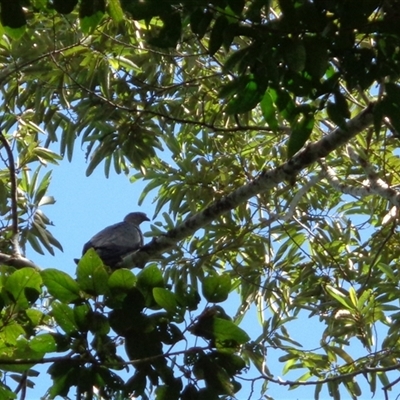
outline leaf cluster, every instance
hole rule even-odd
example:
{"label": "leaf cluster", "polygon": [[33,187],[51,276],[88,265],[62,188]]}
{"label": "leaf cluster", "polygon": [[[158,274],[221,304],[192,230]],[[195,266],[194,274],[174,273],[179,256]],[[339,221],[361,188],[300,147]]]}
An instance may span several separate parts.
{"label": "leaf cluster", "polygon": [[[131,395],[146,397],[149,385],[156,387],[155,398],[159,399],[216,398],[220,395],[232,395],[241,387],[234,377],[247,366],[238,353],[241,345],[249,340],[247,334],[235,324],[216,303],[225,300],[231,288],[225,277],[209,276],[202,287],[206,298],[212,297],[213,306],[206,308],[186,329],[183,324],[187,313],[195,312],[199,308],[200,296],[196,291],[177,284],[174,290],[166,283],[157,265],[150,265],[136,275],[125,269],[116,270],[110,274],[94,251],[90,249],[78,264],[76,280],[64,272],[54,269],[47,269],[41,272],[26,268],[15,271],[3,268],[1,292],[1,328],[2,350],[0,360],[1,370],[6,373],[35,375],[34,366],[50,354],[59,354],[47,369],[54,383],[48,390],[48,397],[67,396],[72,386],[89,398],[96,389],[104,399],[113,399],[119,393],[126,398]],[[188,332],[204,340],[206,345],[199,348],[188,336]],[[1,385],[0,395],[4,398],[11,393],[7,386]],[[125,380],[112,370],[119,371],[125,369],[129,372]],[[127,361],[119,349],[123,344]],[[176,364],[183,373],[176,375]],[[16,363],[17,359],[24,359],[25,363]],[[184,340],[186,344],[176,348]]]}

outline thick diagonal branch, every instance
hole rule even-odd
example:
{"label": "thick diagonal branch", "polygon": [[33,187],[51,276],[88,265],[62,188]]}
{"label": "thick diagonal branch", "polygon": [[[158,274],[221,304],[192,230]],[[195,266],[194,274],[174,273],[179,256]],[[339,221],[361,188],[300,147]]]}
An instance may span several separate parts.
{"label": "thick diagonal branch", "polygon": [[129,267],[136,265],[142,265],[152,259],[156,259],[158,255],[176,246],[179,241],[194,234],[199,229],[205,226],[223,214],[235,208],[256,195],[272,189],[282,182],[293,180],[298,173],[318,160],[325,157],[338,148],[346,143],[373,123],[373,112],[374,104],[370,104],[359,114],[348,122],[344,128],[337,128],[316,142],[309,144],[292,158],[275,169],[265,170],[253,181],[237,189],[230,194],[213,203],[202,211],[188,218],[181,224],[164,235],[155,238],[138,252],[126,257],[120,267]]}

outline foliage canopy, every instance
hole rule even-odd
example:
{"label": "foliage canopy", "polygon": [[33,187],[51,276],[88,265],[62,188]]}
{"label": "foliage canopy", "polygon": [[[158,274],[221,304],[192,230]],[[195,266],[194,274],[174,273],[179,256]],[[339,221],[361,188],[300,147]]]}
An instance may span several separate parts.
{"label": "foliage canopy", "polygon": [[[110,0],[1,1],[0,77],[1,103],[1,154],[4,166],[0,173],[0,213],[2,222],[0,300],[0,399],[23,398],[37,376],[36,365],[46,363],[53,382],[46,395],[50,398],[75,394],[77,399],[123,399],[132,395],[146,399],[212,399],[240,397],[246,379],[250,380],[251,393],[269,396],[270,388],[280,384],[294,389],[308,384],[316,398],[327,393],[337,400],[345,390],[355,399],[383,388],[386,397],[399,381],[393,371],[400,369],[399,322],[399,207],[400,161],[398,156],[400,87],[400,6],[395,0],[271,0],[158,1]],[[65,157],[71,161],[77,146],[86,148],[88,176],[101,164],[107,177],[111,170],[148,182],[139,203],[153,197],[157,219],[148,235],[154,238],[140,251],[124,261],[123,268],[111,271],[91,249],[77,265],[76,279],[60,269],[42,269],[23,256],[28,245],[41,254],[63,248],[51,232],[51,223],[41,209],[55,200],[48,195],[51,173],[41,171]],[[293,322],[306,317],[314,328],[313,345],[305,347],[298,341]],[[255,333],[247,330],[243,318],[256,307],[261,328]],[[228,312],[227,303],[237,297],[241,300],[237,312]],[[268,360],[276,354],[283,369],[273,370]],[[148,265],[138,272],[129,270],[143,262]]]}

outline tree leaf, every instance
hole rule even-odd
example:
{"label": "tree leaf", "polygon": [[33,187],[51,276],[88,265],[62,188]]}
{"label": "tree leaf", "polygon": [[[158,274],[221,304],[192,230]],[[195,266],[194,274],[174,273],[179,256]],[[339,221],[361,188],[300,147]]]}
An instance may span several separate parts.
{"label": "tree leaf", "polygon": [[203,38],[211,22],[213,17],[213,13],[208,10],[204,10],[203,8],[197,8],[190,16],[190,27],[191,25],[192,32],[198,35],[200,39]]}
{"label": "tree leaf", "polygon": [[227,299],[231,289],[231,278],[226,274],[218,275],[213,273],[203,279],[202,287],[202,291],[204,296],[207,301],[214,303],[222,302]]}
{"label": "tree leaf", "polygon": [[5,286],[6,290],[11,294],[16,304],[23,309],[29,308],[30,304],[35,302],[39,296],[41,292],[41,288],[42,280],[39,272],[32,268],[23,268],[16,271],[7,279]]}
{"label": "tree leaf", "polygon": [[31,339],[29,343],[30,348],[35,351],[44,354],[52,352],[55,352],[57,349],[57,345],[55,337],[51,334],[50,333],[46,333],[44,334],[38,335]]}
{"label": "tree leaf", "polygon": [[279,127],[278,122],[276,116],[276,110],[274,106],[272,97],[271,96],[267,90],[264,94],[264,95],[260,103],[261,108],[263,115],[264,118],[268,125],[273,131],[277,131]]}
{"label": "tree leaf", "polygon": [[93,31],[98,25],[102,19],[104,15],[105,11],[105,4],[104,0],[81,0],[80,2],[79,13],[81,28],[84,33],[89,33]]}
{"label": "tree leaf", "polygon": [[176,313],[178,309],[178,302],[176,298],[175,294],[166,289],[158,287],[154,287],[156,288],[153,288],[153,295],[156,302],[159,306],[163,308],[167,311],[171,313]]}
{"label": "tree leaf", "polygon": [[300,120],[295,122],[290,135],[288,143],[288,158],[292,157],[303,147],[305,143],[309,138],[312,132],[315,123],[313,115],[304,115]]}
{"label": "tree leaf", "polygon": [[110,276],[108,280],[108,285],[111,291],[116,293],[121,292],[125,292],[131,289],[136,284],[137,280],[136,276],[129,270],[121,268],[123,269],[118,269],[114,271]]}
{"label": "tree leaf", "polygon": [[77,271],[77,282],[81,290],[82,290],[92,295],[96,296],[108,293],[108,281],[109,275],[104,266],[100,258],[97,254],[95,250],[91,248],[86,253],[80,260],[78,264]]}
{"label": "tree leaf", "polygon": [[108,4],[108,12],[113,20],[118,23],[122,22],[124,17],[120,2],[119,0],[109,0],[107,6]]}
{"label": "tree leaf", "polygon": [[260,102],[263,97],[265,89],[264,85],[261,85],[254,80],[250,78],[248,82],[242,91],[236,93],[233,99],[229,101],[225,110],[227,114],[237,114],[246,112],[251,110]]}
{"label": "tree leaf", "polygon": [[65,333],[71,336],[76,335],[79,330],[79,328],[75,320],[73,309],[72,309],[67,305],[57,301],[52,303],[52,308],[51,313],[54,318],[61,329],[63,329]]}
{"label": "tree leaf", "polygon": [[228,27],[229,23],[227,18],[223,15],[221,15],[215,20],[210,36],[209,45],[208,49],[211,56],[213,55],[219,50],[223,43],[224,39],[224,32],[227,27]]}
{"label": "tree leaf", "polygon": [[0,5],[1,3],[1,23],[4,27],[7,34],[14,39],[18,39],[22,36],[25,31],[26,23],[25,15],[22,8],[21,4],[18,0],[14,1],[1,0]]}
{"label": "tree leaf", "polygon": [[55,10],[58,12],[62,14],[67,14],[71,13],[77,4],[79,0],[53,0],[53,5]]}
{"label": "tree leaf", "polygon": [[79,286],[75,280],[66,273],[62,271],[55,269],[48,268],[42,271],[41,272],[42,279],[44,284],[51,295],[57,299],[64,303],[72,303],[80,299],[80,290]]}
{"label": "tree leaf", "polygon": [[137,286],[140,288],[147,288],[164,287],[164,280],[163,276],[161,272],[156,265],[150,265],[142,270],[137,276]]}

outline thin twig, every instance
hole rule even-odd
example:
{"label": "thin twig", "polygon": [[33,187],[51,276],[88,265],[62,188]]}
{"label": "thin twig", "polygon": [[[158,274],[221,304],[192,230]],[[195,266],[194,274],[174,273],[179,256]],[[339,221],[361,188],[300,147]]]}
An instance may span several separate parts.
{"label": "thin twig", "polygon": [[[182,118],[173,117],[158,111],[146,109],[142,109],[135,107],[128,107],[124,105],[118,104],[93,90],[81,84],[64,68],[61,65],[51,54],[50,57],[55,65],[60,69],[60,71],[70,78],[79,89],[91,95],[112,108],[131,113],[135,113],[140,116],[149,115],[160,118],[180,124],[189,124],[205,128],[215,132],[219,132],[232,133],[242,131],[261,131],[270,132],[272,131],[270,127],[255,125],[249,125],[237,126],[232,128],[228,128],[221,126],[217,126],[212,123],[208,123],[204,121],[199,121]],[[280,126],[278,131],[289,132],[291,128],[284,126]]]}

